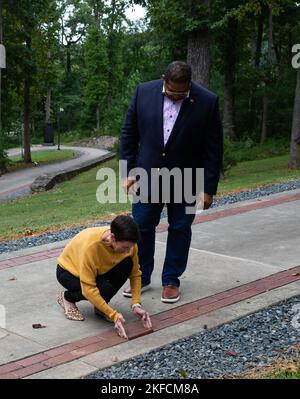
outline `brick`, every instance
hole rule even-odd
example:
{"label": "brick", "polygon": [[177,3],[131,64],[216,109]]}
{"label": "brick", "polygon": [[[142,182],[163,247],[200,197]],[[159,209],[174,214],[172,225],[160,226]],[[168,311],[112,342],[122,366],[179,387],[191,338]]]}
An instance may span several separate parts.
{"label": "brick", "polygon": [[49,368],[49,367],[44,364],[40,363],[36,363],[38,364],[31,365],[27,367],[25,367],[19,370],[13,372],[18,378],[22,378],[39,372],[45,370]]}
{"label": "brick", "polygon": [[136,323],[136,322],[134,323],[130,323],[126,328],[126,332],[129,339],[130,340],[132,340],[142,336],[147,335],[153,331],[152,329],[148,329],[144,328],[141,322]]}
{"label": "brick", "polygon": [[7,379],[5,380],[10,379],[17,379],[18,377],[11,373],[6,373],[8,374],[4,374],[0,375],[0,380],[3,379]]}
{"label": "brick", "polygon": [[76,347],[80,348],[96,343],[100,342],[104,340],[104,338],[98,335],[99,336],[95,336],[81,339],[81,340],[75,342],[76,346]]}
{"label": "brick", "polygon": [[19,369],[23,367],[15,362],[14,362],[12,363],[5,364],[0,366],[0,375],[2,375]]}
{"label": "brick", "polygon": [[64,353],[58,356],[53,357],[43,362],[43,365],[47,368],[55,367],[55,366],[66,363],[81,357],[81,355],[77,354],[73,354],[70,352],[66,352],[68,353]]}
{"label": "brick", "polygon": [[32,256],[36,256],[34,257],[39,256],[41,257],[44,256],[48,254],[48,251],[39,251],[41,252],[37,252],[31,255]]}
{"label": "brick", "polygon": [[51,349],[44,352],[45,355],[51,358],[56,357],[60,355],[71,351],[77,349],[77,347],[76,343],[72,343],[74,344],[68,344],[60,346],[56,348]]}
{"label": "brick", "polygon": [[31,255],[30,255],[32,259],[39,260],[37,259],[42,259],[43,257],[44,256],[40,253],[36,253]]}
{"label": "brick", "polygon": [[77,355],[81,357],[93,353],[97,352],[106,348],[112,346],[107,340],[100,341],[100,342],[88,345],[87,346],[76,349],[75,350],[71,352],[71,354],[77,356]]}
{"label": "brick", "polygon": [[126,329],[127,335],[129,340],[132,340],[149,334],[154,332],[153,328],[148,329],[143,327],[142,331],[137,329],[132,332],[129,333]]}
{"label": "brick", "polygon": [[14,265],[11,264],[7,265],[1,265],[0,263],[0,270],[2,270],[13,267]]}
{"label": "brick", "polygon": [[[103,349],[106,348],[117,345],[124,342],[124,339],[118,336],[113,328],[111,331],[102,334],[102,336],[106,339],[101,342],[101,346]],[[126,324],[125,327],[127,330]]]}
{"label": "brick", "polygon": [[175,319],[181,321],[179,322],[192,319],[200,315],[200,312],[195,310],[190,312],[184,313],[183,313],[179,315],[176,316]]}
{"label": "brick", "polygon": [[170,318],[162,321],[158,323],[157,322],[153,322],[153,331],[155,332],[171,326],[178,324],[180,322],[179,320],[174,318]]}
{"label": "brick", "polygon": [[16,363],[24,367],[26,367],[49,359],[49,356],[48,356],[43,353],[41,353],[36,355],[20,360],[19,359]]}
{"label": "brick", "polygon": [[26,260],[24,263],[23,259],[18,258],[14,258],[11,262],[11,266],[15,266],[24,264],[25,262],[26,264]]}
{"label": "brick", "polygon": [[9,261],[11,260],[6,260],[4,261],[0,261],[0,266],[4,265],[7,266],[13,265],[13,262]]}

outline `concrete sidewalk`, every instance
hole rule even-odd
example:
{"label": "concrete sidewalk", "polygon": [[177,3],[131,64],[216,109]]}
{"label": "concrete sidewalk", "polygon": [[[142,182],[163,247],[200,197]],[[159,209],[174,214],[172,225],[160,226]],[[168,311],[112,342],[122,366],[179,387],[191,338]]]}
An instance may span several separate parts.
{"label": "concrete sidewalk", "polygon": [[[0,255],[1,293],[2,326],[0,334],[0,378],[78,378],[92,372],[148,351],[185,336],[201,331],[204,325],[211,328],[260,309],[283,299],[300,294],[300,268],[294,268],[300,265],[300,189],[206,211],[197,217],[193,226],[193,235],[187,270],[181,280],[182,300],[173,305],[161,303],[161,268],[164,258],[167,234],[165,220],[161,224],[157,236],[155,261],[156,267],[153,278],[152,289],[143,294],[142,298],[144,307],[149,309],[154,321],[154,331],[144,331],[130,310],[130,300],[123,297],[120,291],[110,304],[124,315],[130,339],[127,343],[118,337],[109,323],[100,320],[94,315],[92,305],[80,301],[79,306],[87,319],[83,322],[67,321],[56,301],[56,297],[61,288],[56,281],[55,274],[57,256],[68,241],[59,242]],[[47,327],[35,329],[31,326],[38,323]],[[6,316],[4,327],[4,312]]]}
{"label": "concrete sidewalk", "polygon": [[[89,162],[97,161],[110,152],[104,149],[85,147],[62,146],[59,148],[73,150],[78,154],[76,157],[48,164],[30,168],[23,169],[18,171],[7,173],[1,176],[0,177],[0,200],[8,200],[17,196],[19,197],[31,193],[30,186],[36,178],[44,174],[60,172],[62,170],[71,169],[76,168]],[[31,147],[33,152],[45,150],[57,150],[57,147],[45,147],[41,145],[36,145]],[[20,149],[12,149],[7,151],[9,157],[21,154],[20,153]]]}

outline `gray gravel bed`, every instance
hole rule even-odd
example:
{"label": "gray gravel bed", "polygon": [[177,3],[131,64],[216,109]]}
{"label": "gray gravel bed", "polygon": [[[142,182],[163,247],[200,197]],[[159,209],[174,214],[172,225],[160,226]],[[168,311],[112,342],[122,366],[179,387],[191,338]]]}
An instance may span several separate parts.
{"label": "gray gravel bed", "polygon": [[232,375],[240,374],[250,367],[267,365],[270,361],[281,358],[286,352],[290,357],[299,356],[299,351],[290,348],[295,345],[300,343],[300,295],[260,311],[210,330],[205,329],[196,334],[131,359],[125,362],[100,370],[85,377],[85,379],[160,379],[170,378],[177,379],[184,377],[200,379],[209,378],[228,378]]}
{"label": "gray gravel bed", "polygon": [[[64,240],[72,238],[76,234],[85,228],[95,226],[101,226],[110,224],[110,220],[106,220],[105,222],[101,222],[90,225],[81,226],[67,230],[50,233],[46,233],[36,236],[30,236],[15,240],[5,241],[0,241],[0,253],[9,252],[50,243]],[[212,208],[216,208],[228,204],[232,204],[237,202],[255,199],[282,192],[294,190],[300,188],[300,179],[292,180],[286,182],[269,185],[259,188],[241,192],[232,194],[215,199]],[[167,215],[165,209],[162,213],[161,217],[166,217]]]}

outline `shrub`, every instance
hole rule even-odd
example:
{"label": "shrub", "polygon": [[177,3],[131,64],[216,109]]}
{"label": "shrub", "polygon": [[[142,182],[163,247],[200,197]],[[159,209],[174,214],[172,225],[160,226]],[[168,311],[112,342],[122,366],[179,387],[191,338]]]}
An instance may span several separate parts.
{"label": "shrub", "polygon": [[230,140],[228,136],[225,136],[224,139],[224,151],[223,164],[222,171],[224,175],[230,168],[231,168],[237,164],[237,157],[235,152],[234,143]]}
{"label": "shrub", "polygon": [[8,171],[6,167],[8,163],[9,159],[7,158],[7,154],[4,150],[0,148],[0,175]]}

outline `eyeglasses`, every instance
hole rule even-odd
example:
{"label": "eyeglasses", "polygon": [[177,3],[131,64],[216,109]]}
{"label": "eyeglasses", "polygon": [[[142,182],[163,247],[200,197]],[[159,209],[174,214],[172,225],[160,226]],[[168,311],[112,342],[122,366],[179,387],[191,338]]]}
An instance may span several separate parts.
{"label": "eyeglasses", "polygon": [[187,97],[188,93],[189,93],[190,87],[186,90],[184,91],[179,91],[181,92],[177,91],[175,92],[168,89],[166,84],[166,82],[164,86],[165,88],[165,94],[166,92],[167,96],[171,96],[179,98],[183,98]]}

